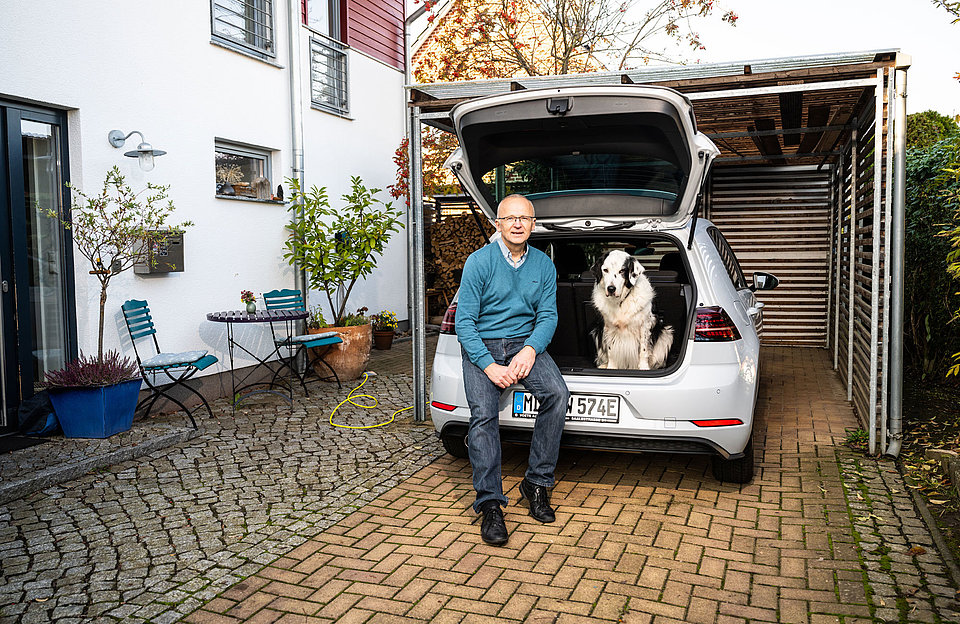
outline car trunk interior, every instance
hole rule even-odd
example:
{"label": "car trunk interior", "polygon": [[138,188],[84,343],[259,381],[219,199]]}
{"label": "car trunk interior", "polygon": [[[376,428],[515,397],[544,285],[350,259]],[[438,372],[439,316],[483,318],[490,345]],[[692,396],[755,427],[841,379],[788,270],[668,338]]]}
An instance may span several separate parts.
{"label": "car trunk interior", "polygon": [[[668,236],[645,233],[639,234],[608,233],[596,235],[586,234],[531,237],[531,244],[548,254],[553,260],[558,273],[557,290],[558,324],[554,337],[547,350],[563,373],[570,374],[656,376],[667,374],[679,365],[691,334],[695,308],[695,293],[683,254],[676,240]],[[667,325],[674,328],[674,341],[664,368],[650,371],[596,369],[596,348],[591,331],[602,326],[602,321],[591,300],[595,282],[591,267],[605,252],[616,249],[625,251],[639,260],[656,294],[653,306],[654,313]]]}

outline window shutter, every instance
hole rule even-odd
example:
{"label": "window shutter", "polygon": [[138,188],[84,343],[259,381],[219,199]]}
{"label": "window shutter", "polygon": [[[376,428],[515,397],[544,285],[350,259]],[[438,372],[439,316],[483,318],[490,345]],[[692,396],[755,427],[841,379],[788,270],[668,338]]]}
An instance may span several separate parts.
{"label": "window shutter", "polygon": [[301,3],[301,12],[302,22],[304,25],[308,25],[308,0],[301,0],[300,5]]}

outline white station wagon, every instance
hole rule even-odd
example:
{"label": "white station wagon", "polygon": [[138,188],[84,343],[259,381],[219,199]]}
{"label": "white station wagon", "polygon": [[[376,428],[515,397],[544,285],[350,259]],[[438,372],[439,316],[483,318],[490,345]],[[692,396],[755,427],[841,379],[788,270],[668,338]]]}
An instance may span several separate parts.
{"label": "white station wagon", "polygon": [[[456,105],[451,114],[461,146],[446,162],[489,219],[496,217],[497,196],[521,192],[533,202],[538,220],[528,243],[550,255],[557,270],[558,328],[547,350],[558,365],[572,394],[562,441],[563,446],[608,450],[711,454],[715,478],[740,484],[752,480],[754,469],[752,434],[757,393],[763,304],[756,299],[754,290],[774,288],[779,280],[767,273],[756,272],[748,283],[732,250],[717,227],[697,215],[704,182],[719,149],[697,129],[690,101],[674,90],[656,87],[625,85],[524,91],[478,99]],[[591,329],[601,322],[590,300],[595,281],[589,267],[608,250],[623,250],[640,260],[656,292],[654,311],[674,330],[675,340],[664,368],[649,371],[598,369]],[[467,457],[465,440],[470,414],[463,386],[460,349],[454,326],[456,299],[442,322],[433,368],[431,392],[431,417],[446,450],[456,457]],[[537,404],[520,385],[504,390],[500,404],[501,440],[508,442],[529,442]]]}

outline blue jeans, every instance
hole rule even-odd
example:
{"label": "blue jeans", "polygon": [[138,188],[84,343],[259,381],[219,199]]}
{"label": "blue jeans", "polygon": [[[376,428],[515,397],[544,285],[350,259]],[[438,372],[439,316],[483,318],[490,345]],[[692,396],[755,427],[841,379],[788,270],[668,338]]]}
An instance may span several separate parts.
{"label": "blue jeans", "polygon": [[[466,396],[471,412],[467,439],[469,456],[473,471],[473,483],[478,496],[472,507],[478,512],[481,504],[489,500],[497,500],[503,505],[507,504],[502,485],[499,416],[502,391],[463,353],[462,364]],[[548,487],[554,486],[554,475],[569,396],[566,384],[556,364],[545,351],[538,355],[529,374],[519,382],[538,400],[539,406],[531,441],[526,478],[532,484]],[[497,364],[506,365],[523,347],[524,338],[511,339],[484,339],[484,342]],[[507,400],[512,402],[512,391]]]}

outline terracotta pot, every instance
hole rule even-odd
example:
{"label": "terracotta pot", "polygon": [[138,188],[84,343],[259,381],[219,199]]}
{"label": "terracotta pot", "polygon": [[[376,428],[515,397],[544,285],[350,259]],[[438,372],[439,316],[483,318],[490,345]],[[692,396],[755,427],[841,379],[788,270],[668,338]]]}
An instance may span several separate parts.
{"label": "terracotta pot", "polygon": [[[320,329],[308,329],[308,333],[314,334],[334,331],[341,336],[343,342],[326,352],[324,359],[336,372],[341,381],[346,381],[358,379],[367,367],[372,345],[372,337],[371,324],[358,326],[344,327],[328,327]],[[316,363],[314,367],[316,373],[321,377],[329,377],[329,372],[322,364]],[[322,352],[325,347],[320,347],[313,350],[312,357]]]}
{"label": "terracotta pot", "polygon": [[391,348],[394,337],[394,330],[383,330],[373,332],[373,339],[375,348],[379,350],[388,350]]}

